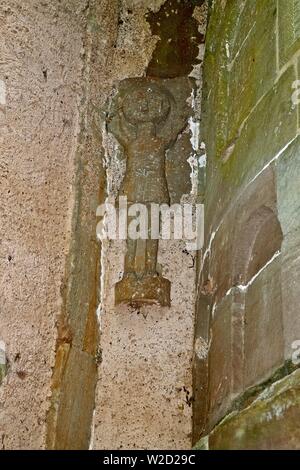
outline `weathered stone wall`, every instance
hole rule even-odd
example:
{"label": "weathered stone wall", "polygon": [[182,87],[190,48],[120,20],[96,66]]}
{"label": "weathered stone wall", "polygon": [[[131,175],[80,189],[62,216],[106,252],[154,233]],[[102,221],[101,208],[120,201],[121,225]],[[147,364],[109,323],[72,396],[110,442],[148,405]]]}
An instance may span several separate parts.
{"label": "weathered stone wall", "polygon": [[[211,3],[206,52],[202,126],[199,130],[203,144],[198,143],[201,90],[201,58],[205,28],[205,6],[203,0],[100,0],[26,1],[0,2],[1,37],[0,92],[1,153],[0,158],[1,223],[0,267],[1,271],[0,334],[0,445],[2,449],[35,448],[189,448],[191,441],[193,403],[193,442],[203,436],[200,446],[207,448],[299,448],[299,376],[294,355],[300,341],[299,290],[299,184],[300,180],[299,105],[300,9],[298,0],[216,0]],[[193,105],[193,118],[167,155],[167,171],[178,173],[169,187],[173,201],[180,201],[182,195],[202,200],[205,177],[205,144],[207,151],[205,244],[195,273],[193,257],[180,242],[161,244],[159,261],[172,284],[172,308],[115,308],[113,287],[122,274],[124,246],[105,244],[101,255],[96,233],[96,207],[108,196],[115,196],[122,176],[120,160],[122,150],[105,129],[108,104],[121,80],[145,76],[159,79],[194,78],[197,91],[188,104]],[[194,382],[192,391],[192,365],[194,326],[195,276],[197,276],[197,312],[193,362]]]}
{"label": "weathered stone wall", "polygon": [[[0,3],[1,38],[0,91],[1,161],[1,221],[0,402],[0,446],[7,449],[32,448],[69,449],[106,448],[185,448],[191,445],[192,415],[192,361],[195,294],[194,289],[195,269],[192,256],[180,242],[162,247],[160,256],[172,284],[172,308],[135,311],[114,309],[113,286],[122,270],[120,253],[104,246],[101,265],[100,244],[96,236],[96,207],[116,189],[119,175],[119,150],[104,132],[108,103],[120,81],[127,78],[147,76],[162,78],[190,77],[199,89],[188,99],[195,115],[168,154],[167,168],[176,173],[179,184],[170,183],[171,197],[179,200],[184,193],[197,197],[196,173],[203,176],[203,166],[198,168],[198,158],[204,150],[198,146],[197,134],[200,106],[201,70],[206,10],[204,0],[146,0],[29,1],[13,0]],[[96,314],[101,314],[101,330]],[[99,309],[101,280],[103,290]]]}
{"label": "weathered stone wall", "polygon": [[[103,242],[101,303],[99,307],[101,356],[97,389],[92,444],[93,448],[118,449],[191,449],[192,421],[192,367],[195,301],[195,266],[193,261],[194,253],[189,253],[184,242],[167,240],[160,243],[158,260],[163,276],[171,281],[171,307],[141,305],[140,309],[129,305],[115,306],[115,285],[123,277],[126,243],[111,241]],[[139,8],[132,7],[144,41],[141,45],[145,59],[143,64],[135,59],[130,58],[131,70],[115,74],[117,90],[120,78],[149,76],[159,84],[161,79],[168,79],[163,83],[175,96],[190,105],[190,116],[194,121],[197,128],[199,106],[196,102],[197,86],[199,91],[201,76],[197,58],[201,53],[199,47],[204,38],[206,9],[202,1],[180,2],[169,0],[158,5],[148,1]],[[185,127],[178,135],[167,156],[166,169],[171,202],[180,203],[182,197],[196,199],[198,190],[195,178],[192,185],[190,174],[198,171],[199,148],[193,148],[191,126],[187,120]],[[116,197],[125,171],[123,149],[110,133],[104,132],[107,170],[107,193],[111,201]],[[116,44],[128,55],[136,50],[136,38],[134,34],[132,13],[122,10],[121,19],[127,27],[126,42]],[[182,57],[181,39],[184,43],[187,56]],[[191,167],[187,162],[192,158],[194,163]],[[134,185],[142,184],[137,177]],[[196,90],[191,94],[193,83]],[[149,180],[149,186],[156,183]]]}
{"label": "weathered stone wall", "polygon": [[45,424],[49,398],[56,337],[56,320],[61,308],[60,288],[64,277],[65,262],[71,229],[70,218],[73,203],[74,157],[79,124],[78,104],[80,97],[82,73],[82,37],[85,2],[80,1],[50,2],[10,0],[0,2],[1,45],[0,84],[0,189],[1,193],[0,256],[1,284],[0,313],[0,341],[4,341],[6,353],[6,375],[0,387],[0,449],[41,448],[45,446]]}
{"label": "weathered stone wall", "polygon": [[[199,280],[194,370],[195,397],[194,408],[194,440],[211,432],[200,445],[211,448],[300,448],[299,435],[296,430],[299,411],[299,373],[289,376],[295,367],[295,341],[300,339],[299,302],[300,248],[299,239],[299,183],[300,155],[298,94],[293,94],[298,86],[300,49],[299,4],[298,0],[263,0],[223,1],[215,0],[211,6],[209,25],[206,43],[203,131],[207,151],[206,238],[205,247],[199,259]],[[226,416],[225,420],[215,427]]]}

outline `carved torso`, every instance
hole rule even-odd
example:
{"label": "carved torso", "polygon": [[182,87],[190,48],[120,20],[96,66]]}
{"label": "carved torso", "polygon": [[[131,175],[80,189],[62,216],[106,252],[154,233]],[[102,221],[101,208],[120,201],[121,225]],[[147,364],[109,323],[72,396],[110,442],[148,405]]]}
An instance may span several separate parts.
{"label": "carved torso", "polygon": [[169,195],[165,172],[165,156],[166,144],[163,138],[155,136],[146,136],[141,134],[134,140],[130,142],[127,148],[127,156],[126,171],[124,179],[120,189],[120,196],[127,196],[128,202],[135,203],[164,203],[169,204]]}

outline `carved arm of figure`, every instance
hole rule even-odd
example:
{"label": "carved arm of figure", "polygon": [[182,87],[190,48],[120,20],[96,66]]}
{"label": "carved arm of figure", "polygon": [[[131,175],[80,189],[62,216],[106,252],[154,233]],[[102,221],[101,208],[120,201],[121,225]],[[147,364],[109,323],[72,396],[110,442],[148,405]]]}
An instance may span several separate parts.
{"label": "carved arm of figure", "polygon": [[118,109],[117,111],[113,110],[113,113],[108,115],[107,124],[108,132],[112,133],[125,150],[126,150],[130,142],[135,139],[136,135],[135,129],[130,123],[126,122],[122,109]]}

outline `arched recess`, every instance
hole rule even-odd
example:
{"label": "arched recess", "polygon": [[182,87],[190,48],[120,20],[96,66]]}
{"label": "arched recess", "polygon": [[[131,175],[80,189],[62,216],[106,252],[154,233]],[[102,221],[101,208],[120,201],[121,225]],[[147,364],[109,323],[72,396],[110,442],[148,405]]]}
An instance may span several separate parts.
{"label": "arched recess", "polygon": [[277,251],[280,251],[283,238],[281,227],[279,222],[277,216],[272,209],[266,206],[261,206],[250,215],[237,238],[236,251],[235,251],[233,271],[234,275],[233,277],[234,285],[246,285],[272,258]]}

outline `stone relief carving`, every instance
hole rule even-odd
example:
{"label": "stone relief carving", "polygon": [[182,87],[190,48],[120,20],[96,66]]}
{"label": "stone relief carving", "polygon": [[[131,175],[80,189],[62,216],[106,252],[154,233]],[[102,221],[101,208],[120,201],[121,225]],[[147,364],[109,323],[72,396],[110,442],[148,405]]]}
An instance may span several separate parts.
{"label": "stone relief carving", "polygon": [[[160,80],[145,78],[126,79],[119,85],[118,92],[112,102],[107,122],[108,131],[112,133],[124,149],[126,160],[126,172],[119,191],[119,196],[127,196],[128,209],[132,205],[138,203],[146,205],[149,214],[151,203],[170,205],[170,197],[166,175],[165,160],[166,152],[174,144],[178,135],[186,126],[190,109],[187,103],[187,99],[191,94],[191,85],[188,79]],[[162,276],[158,271],[157,259],[159,240],[150,238],[151,228],[149,219],[148,230],[148,239],[133,240],[128,237],[123,278],[115,285],[115,304],[128,303],[134,305],[151,304],[156,303],[162,306],[170,306],[170,281]]]}

